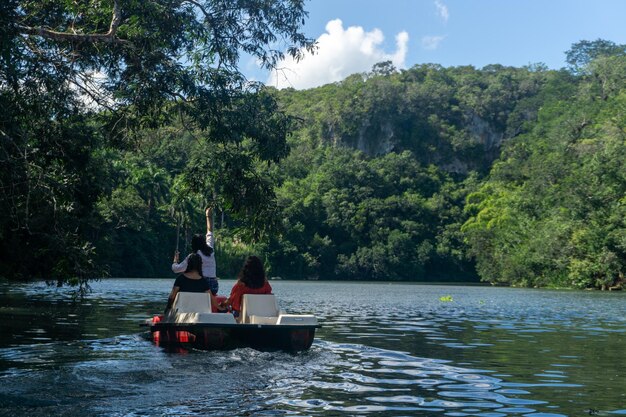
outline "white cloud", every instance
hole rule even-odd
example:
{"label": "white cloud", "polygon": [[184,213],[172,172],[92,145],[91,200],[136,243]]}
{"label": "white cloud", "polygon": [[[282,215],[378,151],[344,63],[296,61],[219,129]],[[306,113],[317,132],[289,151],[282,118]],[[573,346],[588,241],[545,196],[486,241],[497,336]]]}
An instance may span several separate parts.
{"label": "white cloud", "polygon": [[438,15],[443,19],[443,21],[447,23],[447,22],[449,18],[449,11],[447,5],[446,5],[440,0],[435,0],[435,7],[436,5]]}
{"label": "white cloud", "polygon": [[272,72],[266,84],[279,88],[292,87],[299,89],[310,88],[341,80],[352,74],[369,71],[375,63],[391,60],[396,68],[404,68],[409,36],[407,32],[401,32],[396,35],[396,52],[388,53],[381,49],[384,38],[383,32],[378,29],[367,32],[360,26],[352,26],[344,29],[340,18],[327,23],[326,32],[317,39],[318,50],[313,55],[306,53],[303,59],[299,62],[295,62],[292,58],[288,57],[277,65],[278,70]]}
{"label": "white cloud", "polygon": [[445,36],[425,36],[421,38],[421,43],[423,48],[429,50],[434,50],[438,48],[440,44],[445,38]]}

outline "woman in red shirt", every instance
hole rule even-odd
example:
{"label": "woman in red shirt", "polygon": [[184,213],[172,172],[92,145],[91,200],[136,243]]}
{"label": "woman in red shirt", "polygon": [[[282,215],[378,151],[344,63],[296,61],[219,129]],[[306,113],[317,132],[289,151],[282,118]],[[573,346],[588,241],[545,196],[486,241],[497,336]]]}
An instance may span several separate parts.
{"label": "woman in red shirt", "polygon": [[267,280],[265,274],[262,261],[256,256],[249,256],[245,262],[237,277],[238,279],[231,291],[229,298],[220,304],[220,308],[225,309],[231,306],[234,314],[238,319],[241,308],[242,298],[244,294],[271,294],[272,290],[271,286]]}

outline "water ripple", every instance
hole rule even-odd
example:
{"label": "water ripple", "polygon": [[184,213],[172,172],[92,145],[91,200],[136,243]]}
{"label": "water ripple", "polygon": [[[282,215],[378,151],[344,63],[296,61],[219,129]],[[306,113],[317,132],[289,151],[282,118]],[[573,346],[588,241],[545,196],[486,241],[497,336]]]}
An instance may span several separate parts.
{"label": "water ripple", "polygon": [[[224,352],[191,351],[184,354],[168,353],[141,337],[136,322],[162,310],[172,280],[110,280],[94,284],[94,291],[83,304],[73,304],[68,292],[39,285],[9,286],[0,305],[2,339],[0,343],[0,416],[175,416],[293,416],[429,415],[493,417],[518,415],[542,417],[587,415],[591,411],[604,415],[626,415],[623,382],[626,372],[623,363],[625,320],[623,316],[624,294],[542,291],[471,287],[327,283],[277,282],[273,285],[284,310],[316,314],[323,325],[311,350],[297,354],[240,349]],[[440,297],[447,294],[455,301],[442,303]],[[221,287],[228,293],[228,283],[222,282]]]}
{"label": "water ripple", "polygon": [[[321,373],[314,373],[307,379],[290,378],[289,385],[296,393],[297,398],[291,398],[291,391],[284,391],[272,401],[293,408],[304,407],[310,412],[317,409],[350,412],[414,411],[419,410],[447,413],[467,409],[474,409],[477,413],[512,408],[511,415],[521,406],[529,412],[536,412],[528,406],[544,404],[544,401],[518,397],[528,395],[528,391],[518,390],[502,391],[503,381],[485,374],[489,371],[459,367],[438,359],[417,357],[402,352],[379,349],[357,344],[319,342],[315,348],[326,352],[322,356],[330,354],[334,356],[332,364],[319,369]],[[300,401],[300,396],[312,393],[315,401]],[[325,400],[328,396],[337,399],[341,405]],[[368,366],[354,367],[355,362]],[[377,391],[378,395],[362,395]],[[380,375],[390,375],[384,378]]]}

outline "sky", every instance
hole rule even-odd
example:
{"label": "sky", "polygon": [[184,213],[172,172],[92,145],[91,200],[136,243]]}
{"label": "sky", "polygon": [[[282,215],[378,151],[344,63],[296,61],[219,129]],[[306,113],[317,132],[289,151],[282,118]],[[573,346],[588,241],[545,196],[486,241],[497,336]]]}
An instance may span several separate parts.
{"label": "sky", "polygon": [[304,4],[309,16],[303,28],[304,34],[318,41],[318,52],[297,63],[289,58],[277,65],[280,70],[269,73],[259,69],[254,59],[247,57],[242,60],[241,69],[249,79],[260,81],[278,88],[292,87],[298,89],[310,88],[342,80],[351,74],[370,71],[374,63],[389,60],[399,69],[407,69],[417,64],[434,63],[445,67],[467,65],[481,68],[492,63],[518,67],[542,63],[553,69],[565,67],[565,53],[573,43],[583,40],[605,39],[620,44],[626,44],[626,0],[309,0]]}

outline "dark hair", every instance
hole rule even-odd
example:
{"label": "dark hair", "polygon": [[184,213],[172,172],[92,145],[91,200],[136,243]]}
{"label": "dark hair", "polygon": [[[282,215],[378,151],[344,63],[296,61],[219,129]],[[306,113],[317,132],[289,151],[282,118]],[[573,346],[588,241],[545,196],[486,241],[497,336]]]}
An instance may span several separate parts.
{"label": "dark hair", "polygon": [[191,244],[192,248],[192,252],[196,254],[199,249],[205,256],[209,256],[213,253],[213,249],[208,245],[204,236],[200,234],[196,234],[192,236]]}
{"label": "dark hair", "polygon": [[248,256],[237,277],[239,281],[246,285],[248,287],[254,289],[263,287],[265,280],[265,275],[262,261],[256,256]]}
{"label": "dark hair", "polygon": [[188,256],[187,263],[187,267],[185,271],[186,273],[194,271],[196,271],[202,275],[202,259],[199,254],[195,253],[193,253]]}

